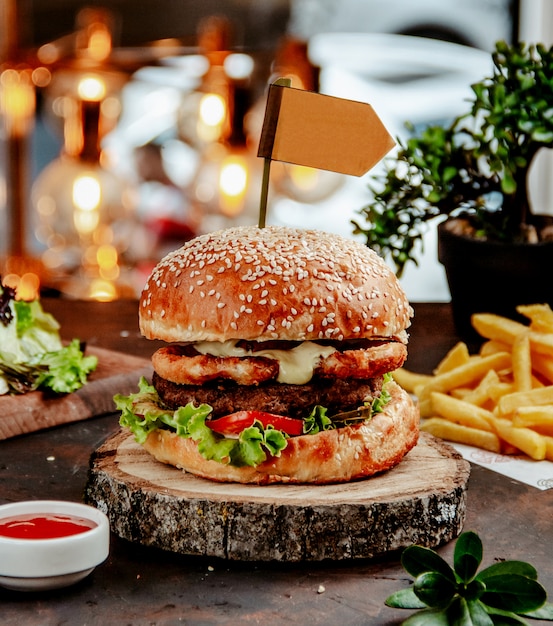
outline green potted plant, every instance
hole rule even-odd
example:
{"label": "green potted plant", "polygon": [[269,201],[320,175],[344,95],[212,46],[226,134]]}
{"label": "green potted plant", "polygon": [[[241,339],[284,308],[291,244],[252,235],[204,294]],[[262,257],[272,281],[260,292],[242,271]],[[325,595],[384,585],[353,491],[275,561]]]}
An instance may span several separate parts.
{"label": "green potted plant", "polygon": [[438,258],[445,268],[450,288],[454,318],[460,335],[471,337],[470,316],[474,309],[513,315],[516,304],[535,302],[553,302],[553,281],[546,277],[553,266],[553,227],[551,217],[532,213],[528,190],[528,175],[536,154],[543,148],[553,147],[553,46],[498,43],[492,55],[493,67],[491,74],[472,86],[473,96],[467,111],[447,125],[432,125],[400,142],[398,150],[383,173],[375,175],[371,185],[372,201],[359,212],[365,222],[354,221],[354,233],[365,235],[367,244],[392,261],[400,277],[407,262],[415,262],[429,221],[438,220]]}

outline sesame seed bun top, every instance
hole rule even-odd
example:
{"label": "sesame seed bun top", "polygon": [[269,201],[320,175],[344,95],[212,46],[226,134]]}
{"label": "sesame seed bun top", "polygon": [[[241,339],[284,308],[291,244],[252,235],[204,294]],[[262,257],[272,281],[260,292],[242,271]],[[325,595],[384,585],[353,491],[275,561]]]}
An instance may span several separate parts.
{"label": "sesame seed bun top", "polygon": [[228,229],[196,237],[165,257],[153,270],[142,292],[139,310],[140,330],[145,337],[173,342],[224,341],[231,339],[258,340],[292,340],[296,341],[330,339],[389,338],[406,342],[412,310],[395,275],[376,253],[359,242],[326,232],[271,226],[264,228],[249,226]]}

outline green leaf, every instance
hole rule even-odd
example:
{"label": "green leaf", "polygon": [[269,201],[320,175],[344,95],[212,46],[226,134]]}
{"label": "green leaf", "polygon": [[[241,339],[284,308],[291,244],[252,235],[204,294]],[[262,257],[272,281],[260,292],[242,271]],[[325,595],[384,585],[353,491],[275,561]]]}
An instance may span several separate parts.
{"label": "green leaf", "polygon": [[533,140],[540,143],[546,144],[550,144],[553,140],[553,131],[542,129],[535,129],[531,135]]}
{"label": "green leaf", "polygon": [[467,623],[476,626],[493,626],[493,622],[492,619],[481,602],[477,600],[467,600],[466,603],[467,613],[470,618],[470,622]]}
{"label": "green leaf", "polygon": [[482,604],[477,601],[468,601],[464,598],[460,597],[456,597],[452,603],[447,607],[446,611],[448,619],[448,623],[452,626],[493,626],[493,621]]}
{"label": "green leaf", "polygon": [[327,409],[317,404],[312,410],[309,416],[304,421],[304,434],[316,434],[322,431],[335,429],[335,427],[331,419],[327,415]]}
{"label": "green leaf", "polygon": [[547,602],[539,608],[533,611],[526,612],[522,612],[525,616],[537,619],[545,620],[549,621],[553,621],[553,604]]}
{"label": "green leaf", "polygon": [[[14,363],[30,365],[34,359],[48,352],[53,352],[59,350],[63,347],[59,334],[59,325],[52,315],[44,312],[38,300],[30,302],[11,300],[6,304],[12,316],[12,323],[5,325],[0,323],[0,347],[3,354],[11,355],[9,360]],[[8,311],[4,310],[4,318]]]}
{"label": "green leaf", "polygon": [[252,426],[243,430],[240,434],[238,444],[233,446],[230,451],[230,464],[237,467],[248,466],[254,467],[265,461],[267,457],[266,453],[263,448],[264,439],[262,430],[257,426]]}
{"label": "green leaf", "polygon": [[403,589],[392,594],[385,600],[385,604],[391,608],[414,609],[426,608],[428,606],[415,595],[412,585],[409,588]]}
{"label": "green leaf", "polygon": [[428,548],[416,545],[412,545],[404,550],[401,557],[401,562],[405,570],[415,578],[421,574],[428,572],[438,572],[452,582],[455,582],[455,576],[453,571],[447,562],[434,551]]}
{"label": "green leaf", "polygon": [[517,184],[514,178],[511,173],[506,171],[503,178],[501,182],[501,189],[503,193],[507,195],[511,195],[516,192]]}
{"label": "green leaf", "polygon": [[426,572],[419,575],[416,579],[413,588],[416,595],[420,600],[430,607],[439,609],[447,607],[451,602],[456,592],[456,584],[438,572]]}
{"label": "green leaf", "polygon": [[547,595],[545,590],[542,585],[535,580],[516,574],[505,574],[501,575],[491,576],[485,578],[486,592],[482,595],[481,599],[484,604],[494,607],[517,613],[522,613],[535,610],[539,608],[545,603]]}
{"label": "green leaf", "polygon": [[470,600],[477,600],[483,595],[486,590],[486,585],[481,581],[477,579],[472,579],[464,588],[460,588],[459,592],[465,599]]}
{"label": "green leaf", "polygon": [[531,564],[521,561],[509,560],[507,561],[500,561],[480,571],[476,578],[484,582],[485,583],[487,578],[508,574],[517,574],[537,581],[538,575],[537,571]]}
{"label": "green leaf", "polygon": [[402,626],[452,626],[445,611],[441,610],[427,609],[414,614],[404,621],[402,622]]}
{"label": "green leaf", "polygon": [[72,393],[80,388],[86,383],[88,375],[96,369],[98,360],[96,356],[85,356],[81,350],[79,341],[75,339],[68,345],[57,351],[44,354],[37,363],[43,368],[37,376],[37,388],[50,390],[60,394]]}
{"label": "green leaf", "polygon": [[528,622],[522,617],[511,611],[506,611],[499,609],[491,607],[485,607],[488,613],[492,619],[494,626],[512,626],[523,625],[528,626]]}
{"label": "green leaf", "polygon": [[454,570],[460,580],[466,583],[470,581],[475,575],[482,560],[483,554],[482,542],[476,533],[472,532],[465,532],[459,536],[455,546],[454,557]]}

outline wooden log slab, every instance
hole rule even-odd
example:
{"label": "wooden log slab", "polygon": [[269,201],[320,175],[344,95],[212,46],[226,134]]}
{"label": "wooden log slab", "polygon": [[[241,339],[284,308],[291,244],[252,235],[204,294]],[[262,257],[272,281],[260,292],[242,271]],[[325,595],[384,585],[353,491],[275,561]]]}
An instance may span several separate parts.
{"label": "wooden log slab", "polygon": [[199,478],[158,462],[139,446],[128,431],[121,431],[105,442],[92,457],[84,500],[105,512],[109,517],[112,531],[124,539],[182,554],[216,557],[232,560],[291,562],[371,558],[416,543],[432,548],[452,539],[460,533],[465,519],[467,483],[470,471],[468,463],[449,445],[423,433],[418,444],[395,469],[369,479],[338,485],[308,486],[222,484]]}

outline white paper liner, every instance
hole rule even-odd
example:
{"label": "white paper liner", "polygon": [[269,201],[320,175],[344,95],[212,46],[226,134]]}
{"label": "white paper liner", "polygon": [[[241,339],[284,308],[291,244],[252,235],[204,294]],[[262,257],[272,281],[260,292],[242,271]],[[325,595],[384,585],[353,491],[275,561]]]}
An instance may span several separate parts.
{"label": "white paper liner", "polygon": [[526,456],[504,455],[486,451],[475,447],[456,443],[450,444],[468,461],[541,490],[553,489],[553,462],[545,460],[541,461],[535,461]]}

